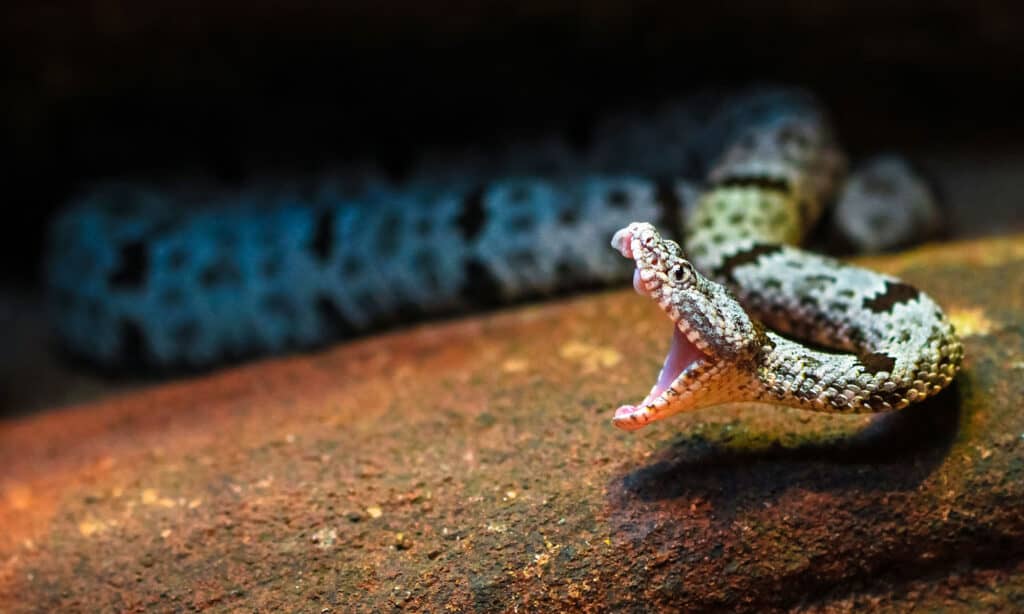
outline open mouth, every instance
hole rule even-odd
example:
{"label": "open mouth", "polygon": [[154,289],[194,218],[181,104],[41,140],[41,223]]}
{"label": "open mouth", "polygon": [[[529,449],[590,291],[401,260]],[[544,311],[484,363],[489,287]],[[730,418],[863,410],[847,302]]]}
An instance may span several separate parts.
{"label": "open mouth", "polygon": [[671,344],[656,382],[647,396],[638,405],[623,405],[614,412],[613,424],[624,430],[636,430],[659,417],[659,410],[667,405],[670,399],[683,393],[682,383],[693,368],[705,360],[706,356],[694,343],[696,336],[685,321],[678,317],[678,312],[672,305],[669,299],[668,277],[662,271],[664,263],[659,267],[658,257],[654,251],[644,247],[642,238],[638,237],[631,227],[616,232],[611,244],[626,257],[635,260],[637,267],[634,272],[633,285],[637,292],[655,300],[674,322]]}

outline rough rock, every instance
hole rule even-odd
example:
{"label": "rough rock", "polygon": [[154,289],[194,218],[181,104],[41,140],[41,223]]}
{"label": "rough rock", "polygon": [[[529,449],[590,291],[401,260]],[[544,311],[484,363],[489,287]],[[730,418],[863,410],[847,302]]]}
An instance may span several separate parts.
{"label": "rough rock", "polygon": [[313,354],[267,362],[0,423],[0,609],[11,611],[234,609],[269,611],[647,611],[659,607],[690,610],[904,610],[910,607],[1006,610],[1024,608],[1024,324],[1024,236],[920,249],[867,262],[919,284],[947,307],[965,338],[964,370],[954,387],[927,403],[887,416],[836,416],[762,407],[723,407],[666,420],[636,434],[619,433],[608,423],[615,406],[644,397],[667,347],[669,323],[655,306],[627,289],[397,332]]}

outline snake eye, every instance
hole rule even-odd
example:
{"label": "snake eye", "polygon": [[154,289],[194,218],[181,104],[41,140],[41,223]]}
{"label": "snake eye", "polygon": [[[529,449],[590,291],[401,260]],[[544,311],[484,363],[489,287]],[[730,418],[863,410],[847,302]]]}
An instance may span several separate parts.
{"label": "snake eye", "polygon": [[694,283],[696,278],[696,273],[691,263],[685,260],[679,260],[677,264],[668,270],[669,277],[677,283],[683,285],[689,285]]}

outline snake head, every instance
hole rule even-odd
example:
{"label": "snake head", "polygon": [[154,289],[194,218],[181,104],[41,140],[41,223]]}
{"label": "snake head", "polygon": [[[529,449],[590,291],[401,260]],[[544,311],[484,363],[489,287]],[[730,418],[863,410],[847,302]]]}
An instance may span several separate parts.
{"label": "snake head", "polygon": [[743,391],[754,376],[753,359],[765,343],[765,337],[760,325],[753,321],[726,288],[702,276],[685,257],[679,244],[662,238],[651,224],[635,222],[615,233],[611,243],[622,255],[635,261],[634,288],[657,302],[674,323],[671,346],[658,378],[649,395],[639,405],[623,405],[616,410],[612,424],[624,430],[634,430],[671,415],[744,398]]}

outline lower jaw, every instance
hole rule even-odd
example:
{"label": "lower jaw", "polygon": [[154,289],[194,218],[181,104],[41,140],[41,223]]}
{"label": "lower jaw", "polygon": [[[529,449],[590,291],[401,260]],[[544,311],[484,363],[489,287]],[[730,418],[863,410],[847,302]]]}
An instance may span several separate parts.
{"label": "lower jaw", "polygon": [[648,424],[656,419],[653,415],[645,411],[643,407],[638,408],[634,406],[625,405],[617,409],[612,424],[621,430],[630,431],[634,431]]}
{"label": "lower jaw", "polygon": [[656,415],[648,406],[653,402],[660,398],[669,387],[673,386],[681,374],[704,355],[687,339],[678,326],[674,325],[672,342],[657,381],[650,394],[638,405],[623,405],[616,410],[613,419],[615,425],[626,430],[634,430],[657,419]]}

